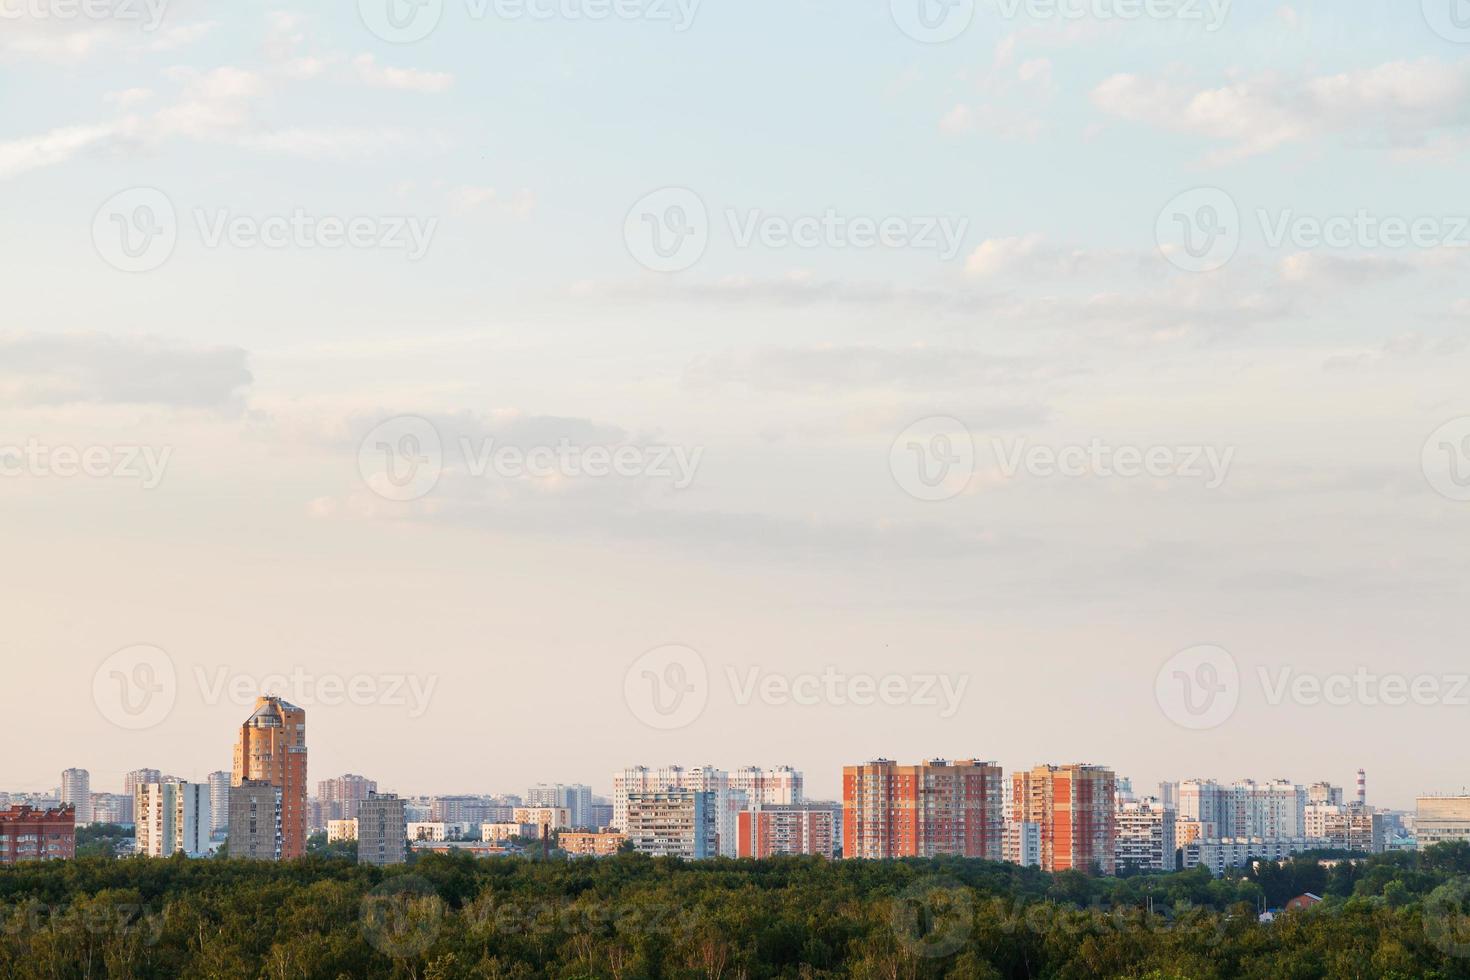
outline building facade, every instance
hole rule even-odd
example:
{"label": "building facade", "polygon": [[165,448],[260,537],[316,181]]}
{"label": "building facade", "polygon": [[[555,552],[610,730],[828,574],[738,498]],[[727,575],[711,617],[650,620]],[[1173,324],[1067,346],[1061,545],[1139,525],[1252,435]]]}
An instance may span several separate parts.
{"label": "building facade", "polygon": [[67,860],[75,857],[75,812],[68,806],[42,810],[21,804],[0,812],[0,866],[8,866],[28,861],[43,860]]}
{"label": "building facade", "polygon": [[1177,866],[1175,823],[1175,813],[1156,798],[1117,803],[1116,823],[1115,868],[1120,871],[1126,868],[1148,871],[1174,871]]}
{"label": "building facade", "polygon": [[745,793],[747,806],[766,805],[797,805],[804,802],[804,778],[802,773],[789,766],[766,768],[751,766],[733,770],[729,777],[730,788]]}
{"label": "building facade", "polygon": [[1060,765],[1041,765],[1029,771],[1013,774],[1012,820],[1018,823],[1035,822],[1041,827],[1041,866],[1045,871],[1094,870],[1109,875],[1115,872],[1114,842],[1116,837],[1115,774],[1105,767],[1084,764]]}
{"label": "building facade", "polygon": [[844,767],[843,788],[842,844],[844,857],[872,859],[950,855],[998,860],[1003,858],[1004,814],[1004,777],[997,763],[966,760],[951,762],[939,759],[915,765],[901,765],[883,758],[866,764]]}
{"label": "building facade", "polygon": [[838,843],[836,828],[842,820],[841,811],[833,806],[817,804],[754,804],[738,815],[738,856],[742,858],[765,858],[780,855],[817,855],[832,859],[837,855]]}
{"label": "building facade", "polygon": [[231,773],[227,771],[215,771],[206,776],[210,795],[211,815],[211,834],[216,837],[223,837],[228,833],[229,821],[229,799],[232,780]]}
{"label": "building facade", "polygon": [[358,848],[358,863],[379,866],[403,864],[407,859],[407,842],[408,838],[405,802],[395,795],[376,793],[363,800],[358,801],[356,821]]}
{"label": "building facade", "polygon": [[228,841],[228,853],[231,858],[266,860],[280,860],[283,855],[284,829],[282,819],[283,805],[281,788],[270,781],[249,779],[231,787]]}
{"label": "building facade", "polygon": [[1004,828],[1003,861],[1025,867],[1041,867],[1041,825],[1035,822],[1007,820]]}
{"label": "building facade", "polygon": [[744,792],[731,786],[729,772],[709,766],[694,767],[670,766],[655,770],[640,766],[630,768],[614,774],[613,822],[612,829],[627,830],[629,796],[634,793],[653,793],[669,791],[706,792],[713,794],[713,812],[716,823],[719,855],[732,857],[738,855],[737,832],[738,814],[746,808],[747,798]]}
{"label": "building facade", "polygon": [[523,801],[527,807],[562,809],[567,811],[567,827],[596,829],[598,825],[593,822],[591,788],[582,784],[539,784],[528,789]]}
{"label": "building facade", "polygon": [[1197,840],[1181,847],[1181,866],[1185,871],[1201,866],[1207,867],[1216,877],[1220,876],[1230,869],[1245,867],[1256,861],[1281,861],[1298,854],[1320,847],[1320,842],[1302,838],[1291,839],[1287,838],[1227,838]]}
{"label": "building facade", "polygon": [[168,857],[180,852],[191,858],[207,856],[210,852],[212,818],[209,787],[201,784],[177,782],[139,785],[135,791],[134,805],[136,853],[149,857]]}
{"label": "building facade", "polygon": [[1436,843],[1452,841],[1470,841],[1470,796],[1434,796],[1418,798],[1414,826],[1414,834],[1419,851]]}
{"label": "building facade", "polygon": [[636,852],[656,857],[675,857],[687,860],[698,860],[719,856],[719,835],[715,793],[710,791],[672,790],[661,792],[636,792],[627,794],[625,834]]}
{"label": "building facade", "polygon": [[90,781],[90,774],[86,769],[70,768],[62,772],[60,783],[60,801],[62,805],[73,807],[75,814],[75,824],[79,826],[92,823],[94,819]]}
{"label": "building facade", "polygon": [[617,854],[627,839],[626,835],[616,832],[566,832],[558,835],[558,847],[571,856],[582,856],[605,857]]}
{"label": "building facade", "polygon": [[232,781],[236,787],[247,781],[264,781],[280,789],[281,825],[281,858],[289,860],[304,855],[308,833],[308,811],[306,723],[304,710],[278,697],[265,696],[257,699],[255,710],[241,727],[236,745]]}
{"label": "building facade", "polygon": [[319,781],[317,795],[322,809],[321,816],[323,823],[333,820],[354,819],[358,814],[359,805],[379,789],[376,781],[354,774],[345,774],[335,778]]}
{"label": "building facade", "polygon": [[571,828],[577,825],[572,820],[570,810],[564,807],[548,806],[525,806],[513,809],[511,822],[536,826],[538,830],[537,836],[543,836],[545,832]]}

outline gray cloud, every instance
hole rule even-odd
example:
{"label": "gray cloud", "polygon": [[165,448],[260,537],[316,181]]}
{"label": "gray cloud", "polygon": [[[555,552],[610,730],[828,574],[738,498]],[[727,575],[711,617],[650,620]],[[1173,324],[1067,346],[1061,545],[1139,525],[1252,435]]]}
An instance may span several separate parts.
{"label": "gray cloud", "polygon": [[247,365],[248,353],[236,347],[190,348],[158,340],[89,334],[43,335],[0,336],[0,402],[23,405],[101,404],[152,404],[193,408],[221,407],[232,401],[254,381]]}

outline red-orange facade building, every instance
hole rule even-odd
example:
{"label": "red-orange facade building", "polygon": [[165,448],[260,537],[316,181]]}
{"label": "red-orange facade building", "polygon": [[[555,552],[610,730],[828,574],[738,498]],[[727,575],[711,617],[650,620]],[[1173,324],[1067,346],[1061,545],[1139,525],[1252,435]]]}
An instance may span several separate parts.
{"label": "red-orange facade building", "polygon": [[276,697],[262,697],[257,700],[255,711],[242,726],[235,748],[232,784],[239,787],[246,779],[270,783],[281,790],[281,858],[287,860],[304,855],[308,835],[307,788],[307,754],[304,710]]}
{"label": "red-orange facade building", "polygon": [[807,804],[755,804],[737,815],[738,856],[742,858],[765,858],[780,855],[818,855],[829,858],[834,857],[838,815],[835,804]]}
{"label": "red-orange facade building", "polygon": [[1095,871],[1111,875],[1115,870],[1116,815],[1115,810],[1115,773],[1103,767],[1075,763],[1062,766],[1043,765],[1013,775],[1012,818],[1016,823],[1031,822],[1039,824],[1041,841],[1041,867],[1050,873],[1068,870]]}
{"label": "red-orange facade building", "polygon": [[23,861],[72,859],[75,855],[75,810],[68,805],[55,809],[40,810],[29,806],[15,806],[0,811],[0,866],[13,865]]}
{"label": "red-orange facade building", "polygon": [[862,765],[843,768],[843,857],[878,859],[951,855],[1002,861],[1004,776],[999,765],[993,762],[936,760],[908,766],[881,759]]}

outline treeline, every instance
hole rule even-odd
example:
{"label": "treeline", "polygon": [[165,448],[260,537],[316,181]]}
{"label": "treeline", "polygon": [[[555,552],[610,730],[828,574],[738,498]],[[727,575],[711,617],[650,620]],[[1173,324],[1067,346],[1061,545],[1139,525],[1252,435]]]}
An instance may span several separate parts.
{"label": "treeline", "polygon": [[[1326,868],[1307,858],[1216,881],[1203,871],[1113,878],[1042,872],[980,861],[831,862],[813,858],[685,863],[624,855],[604,860],[542,861],[428,855],[409,867],[377,869],[319,856],[281,864],[223,860],[84,859],[0,869],[0,976],[22,978],[456,978],[866,978],[1251,978],[1470,978],[1470,846],[1443,845],[1421,854],[1386,855]],[[1308,890],[1325,898],[1324,904],[1262,924],[1257,913]]]}

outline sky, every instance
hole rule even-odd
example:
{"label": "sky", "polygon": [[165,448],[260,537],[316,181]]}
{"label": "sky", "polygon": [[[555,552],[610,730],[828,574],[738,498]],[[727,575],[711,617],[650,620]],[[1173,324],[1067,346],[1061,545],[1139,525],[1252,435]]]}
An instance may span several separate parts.
{"label": "sky", "polygon": [[38,736],[4,761],[0,789],[46,789],[77,765],[104,791],[141,766],[196,779],[230,765],[234,735],[263,690],[307,708],[311,779],[363,772],[397,793],[519,792],[536,781],[586,782],[602,793],[625,765],[795,765],[815,797],[839,794],[841,767],[878,757],[1105,763],[1146,791],[1165,778],[1368,780],[1370,799],[1394,807],[1469,784],[1470,671],[1463,655],[1470,519],[1470,208],[1461,165],[1470,143],[1470,5],[1461,0],[1225,3],[1221,0],[374,0],[337,4],[139,0],[0,0],[0,443],[6,730]]}

